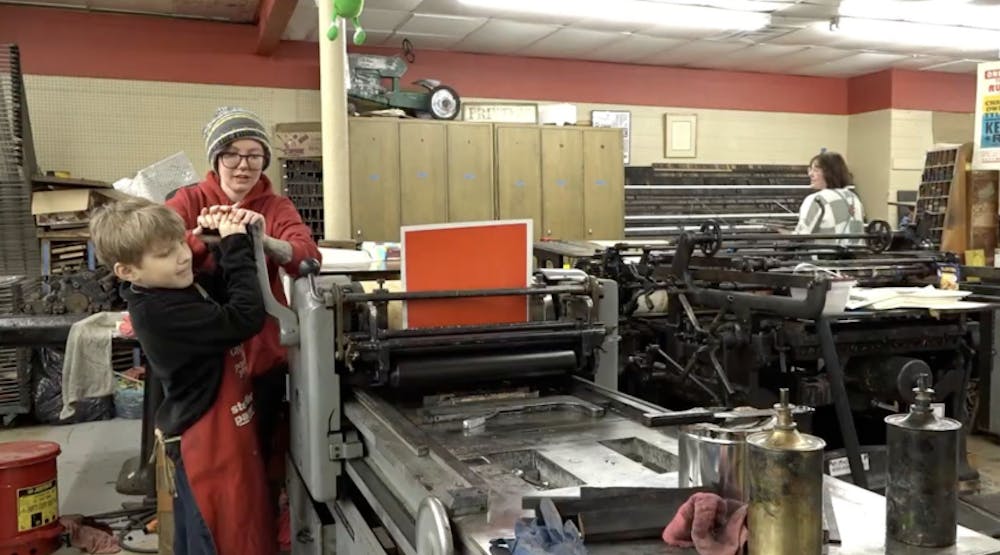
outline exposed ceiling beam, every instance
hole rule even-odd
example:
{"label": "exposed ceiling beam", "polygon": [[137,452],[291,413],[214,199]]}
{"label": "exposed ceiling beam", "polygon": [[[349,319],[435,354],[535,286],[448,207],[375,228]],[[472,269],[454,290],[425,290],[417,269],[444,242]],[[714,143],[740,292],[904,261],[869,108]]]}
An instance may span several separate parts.
{"label": "exposed ceiling beam", "polygon": [[282,36],[295,9],[297,0],[261,0],[259,6],[257,54],[262,55],[271,55],[278,47]]}

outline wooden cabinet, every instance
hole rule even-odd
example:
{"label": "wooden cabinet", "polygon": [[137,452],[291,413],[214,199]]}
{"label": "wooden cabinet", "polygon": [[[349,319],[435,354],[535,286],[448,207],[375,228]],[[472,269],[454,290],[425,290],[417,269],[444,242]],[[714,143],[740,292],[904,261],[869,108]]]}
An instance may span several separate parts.
{"label": "wooden cabinet", "polygon": [[565,240],[584,239],[584,193],[583,134],[579,129],[554,127],[541,129],[542,221],[545,236]]}
{"label": "wooden cabinet", "polygon": [[542,234],[541,143],[541,129],[537,126],[503,126],[497,125],[496,130],[497,184],[498,214],[499,219],[532,219],[535,239],[539,238]]}
{"label": "wooden cabinet", "polygon": [[370,241],[399,241],[400,216],[399,127],[396,121],[375,119],[353,119],[349,127],[351,212],[354,239]]}
{"label": "wooden cabinet", "polygon": [[586,129],[583,135],[583,164],[584,212],[585,240],[611,240],[624,239],[624,192],[623,143],[621,131],[617,129]]}
{"label": "wooden cabinet", "polygon": [[535,239],[545,236],[568,240],[615,240],[624,238],[624,175],[621,133],[618,129],[365,118],[350,118],[351,211],[354,239],[372,241],[398,241],[400,225],[505,219],[532,219]]}
{"label": "wooden cabinet", "polygon": [[448,144],[447,154],[448,162],[448,221],[454,222],[483,221],[495,219],[495,206],[493,128],[490,123],[453,123],[448,126],[447,136]]}
{"label": "wooden cabinet", "polygon": [[400,225],[412,225],[448,222],[447,139],[447,128],[440,123],[428,122],[402,121],[399,125],[399,157],[401,193]]}

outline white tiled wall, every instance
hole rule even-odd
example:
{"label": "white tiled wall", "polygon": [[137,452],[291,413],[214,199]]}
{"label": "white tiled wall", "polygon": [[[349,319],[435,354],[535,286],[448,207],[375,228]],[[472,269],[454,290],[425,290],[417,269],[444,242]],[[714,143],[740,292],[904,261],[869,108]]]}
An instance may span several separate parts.
{"label": "white tiled wall", "polygon": [[[692,109],[688,108],[576,103],[579,123],[589,124],[591,110],[625,110],[631,112],[632,124],[631,165],[647,165],[657,162],[686,163],[758,163],[805,164],[824,147],[830,150],[843,151],[847,148],[847,122],[845,116],[727,110]],[[666,158],[664,150],[665,125],[664,120],[666,114],[697,114],[697,158]],[[500,99],[467,99],[473,101],[505,102]]]}
{"label": "white tiled wall", "polygon": [[[236,105],[256,111],[269,127],[279,122],[318,121],[320,117],[319,91],[46,76],[25,75],[25,83],[31,124],[38,161],[43,170],[68,170],[75,176],[112,182],[122,177],[132,177],[138,170],[179,151],[186,152],[200,174],[209,169],[201,130],[219,106]],[[276,163],[266,172],[274,181],[280,173]]]}
{"label": "white tiled wall", "polygon": [[[27,75],[26,86],[38,158],[44,169],[68,170],[77,176],[110,181],[133,174],[139,169],[176,152],[185,151],[200,172],[207,169],[201,131],[218,105],[239,105],[256,111],[268,125],[285,122],[316,121],[320,119],[319,91]],[[589,123],[591,109],[631,110],[632,114],[631,164],[644,166],[654,162],[708,163],[775,163],[804,164],[821,148],[843,151],[847,148],[847,117],[841,116],[615,105],[578,104],[578,120]],[[697,158],[666,159],[664,155],[664,115],[668,113],[697,114]],[[276,165],[268,173],[273,178],[278,175]],[[468,98],[470,102],[492,100]]]}
{"label": "white tiled wall", "polygon": [[[896,217],[885,205],[898,191],[917,187],[924,151],[938,138],[951,141],[966,134],[971,141],[971,115],[916,111],[884,110],[848,116],[577,103],[578,122],[588,124],[591,110],[628,110],[632,113],[631,165],[647,165],[657,162],[698,163],[763,163],[804,164],[822,148],[845,153],[869,216],[875,218]],[[219,105],[239,105],[256,111],[267,124],[320,120],[320,91],[29,75],[25,77],[32,128],[40,166],[48,170],[68,170],[75,176],[110,181],[135,174],[137,170],[181,150],[187,153],[200,173],[207,169],[201,130]],[[697,114],[697,158],[664,158],[664,116],[668,113]],[[280,172],[276,163],[267,172],[275,182]],[[466,102],[505,100],[466,98]]]}
{"label": "white tiled wall", "polygon": [[886,219],[888,215],[886,208],[888,191],[890,143],[887,139],[890,135],[891,125],[891,110],[881,110],[848,116],[848,146],[846,159],[853,176],[857,191],[865,207],[866,216],[870,219]]}

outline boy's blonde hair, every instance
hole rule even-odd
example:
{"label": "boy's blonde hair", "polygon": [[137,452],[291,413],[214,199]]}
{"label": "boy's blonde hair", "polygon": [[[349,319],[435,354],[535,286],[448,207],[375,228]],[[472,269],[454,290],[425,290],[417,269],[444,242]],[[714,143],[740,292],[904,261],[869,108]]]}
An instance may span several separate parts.
{"label": "boy's blonde hair", "polygon": [[171,242],[185,240],[185,225],[178,213],[166,206],[143,198],[136,197],[107,204],[97,209],[90,221],[90,233],[98,260],[110,268],[117,263],[139,265],[145,253],[157,247]]}

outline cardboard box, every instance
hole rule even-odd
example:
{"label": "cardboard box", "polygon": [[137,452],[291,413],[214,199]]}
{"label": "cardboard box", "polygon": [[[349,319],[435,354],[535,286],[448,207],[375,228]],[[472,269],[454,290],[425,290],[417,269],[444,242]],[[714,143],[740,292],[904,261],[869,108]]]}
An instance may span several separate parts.
{"label": "cardboard box", "polygon": [[32,202],[31,211],[36,220],[36,225],[54,228],[80,227],[88,225],[92,209],[111,201],[128,199],[129,195],[113,189],[95,188],[76,188],[48,191],[39,191],[32,194]]}
{"label": "cardboard box", "polygon": [[322,157],[322,137],[321,124],[317,122],[306,122],[302,123],[296,123],[276,124],[272,145],[276,158],[311,158]]}

